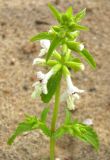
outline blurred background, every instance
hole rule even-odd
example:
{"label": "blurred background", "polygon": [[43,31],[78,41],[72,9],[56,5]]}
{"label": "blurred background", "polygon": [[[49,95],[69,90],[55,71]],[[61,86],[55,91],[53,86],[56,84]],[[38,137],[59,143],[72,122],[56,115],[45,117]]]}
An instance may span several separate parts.
{"label": "blurred background", "polygon": [[[75,13],[87,7],[87,16],[82,22],[82,24],[86,25],[90,28],[89,32],[82,32],[80,38],[80,39],[91,52],[96,60],[97,64],[97,70],[92,70],[88,65],[84,64],[87,66],[84,72],[73,75],[73,80],[78,87],[86,90],[86,94],[82,95],[76,109],[72,114],[73,118],[77,118],[81,121],[87,118],[91,118],[93,121],[93,126],[99,135],[100,141],[100,148],[99,152],[95,152],[90,146],[73,138],[68,136],[62,137],[62,139],[57,142],[56,153],[56,157],[58,157],[62,160],[110,160],[110,87],[110,44],[109,46],[110,38],[110,0],[59,0],[60,2],[53,0],[0,0],[0,160],[49,160],[49,140],[39,131],[26,134],[16,139],[15,143],[11,147],[6,144],[7,139],[20,121],[24,118],[25,114],[35,115],[39,116],[44,107],[40,99],[34,100],[31,99],[32,85],[36,80],[35,74],[39,67],[33,69],[32,63],[33,59],[39,54],[40,47],[39,42],[33,43],[29,41],[30,37],[42,31],[47,31],[50,27],[52,25],[56,23],[51,14],[47,6],[48,2],[57,3],[56,7],[64,12],[68,6],[72,5]],[[63,120],[65,115],[64,110],[65,104],[61,104],[59,115],[58,126]],[[48,120],[48,124],[51,120],[52,106]]]}

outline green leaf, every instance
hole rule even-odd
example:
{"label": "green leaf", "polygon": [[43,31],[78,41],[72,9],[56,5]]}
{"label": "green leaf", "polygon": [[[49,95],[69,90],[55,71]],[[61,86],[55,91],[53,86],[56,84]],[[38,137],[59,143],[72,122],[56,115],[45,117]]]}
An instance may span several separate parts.
{"label": "green leaf", "polygon": [[52,29],[56,32],[60,32],[62,29],[60,25],[56,25],[58,26],[53,26]]}
{"label": "green leaf", "polygon": [[84,9],[75,15],[75,21],[78,22],[79,22],[85,17],[86,13],[86,8]]}
{"label": "green leaf", "polygon": [[47,54],[46,61],[48,61],[48,60],[51,56],[54,50],[59,44],[61,40],[62,39],[56,36],[53,40],[50,46]]}
{"label": "green leaf", "polygon": [[73,122],[70,127],[68,125],[68,128],[71,128],[73,132],[71,132],[71,135],[76,137],[80,139],[85,142],[89,143],[90,144],[97,150],[98,150],[99,146],[99,141],[98,137],[96,133],[93,129],[93,128],[82,123],[80,123],[77,121]]}
{"label": "green leaf", "polygon": [[94,70],[96,67],[96,63],[93,57],[89,52],[87,49],[83,49],[82,51],[78,52],[88,63],[88,65],[89,63]]}
{"label": "green leaf", "polygon": [[27,116],[24,122],[18,124],[18,126],[12,136],[9,138],[8,143],[10,145],[13,143],[16,137],[24,133],[24,132],[31,131],[37,128],[38,128],[38,121],[36,117],[34,116]]}
{"label": "green leaf", "polygon": [[49,3],[48,5],[53,15],[56,19],[56,21],[57,19],[59,23],[61,19],[61,14],[53,5]]}
{"label": "green leaf", "polygon": [[[9,138],[7,143],[10,145],[13,143],[17,136],[19,136],[24,133],[27,132],[32,131],[36,129],[41,129],[43,133],[49,137],[51,136],[51,132],[49,128],[47,127],[45,122],[39,121],[36,116],[26,116],[26,118],[23,122],[18,124],[18,126],[10,138]],[[46,116],[46,112],[44,116],[43,114],[42,116],[42,120],[45,121]],[[45,112],[47,111],[43,111]]]}
{"label": "green leaf", "polygon": [[89,64],[93,67],[91,68],[96,68],[96,63],[93,57],[89,52],[87,49],[82,49],[84,50],[80,51],[80,43],[78,42],[74,42],[70,41],[68,42],[67,43],[68,47],[72,50],[76,52],[82,56],[88,63]]}
{"label": "green leaf", "polygon": [[59,71],[49,79],[47,86],[48,90],[48,94],[43,94],[42,92],[41,97],[41,98],[44,103],[48,103],[50,101],[54,94],[56,90],[57,86],[59,83],[61,79],[62,73],[61,69],[60,71]]}
{"label": "green leaf", "polygon": [[44,109],[41,114],[41,122],[46,122],[47,115],[49,111],[49,106],[48,108],[44,108]]}
{"label": "green leaf", "polygon": [[71,5],[67,10],[66,13],[70,18],[73,14],[73,10]]}
{"label": "green leaf", "polygon": [[75,62],[81,63],[81,60],[78,58],[73,58],[71,59],[74,63]]}
{"label": "green leaf", "polygon": [[39,127],[42,131],[43,133],[49,137],[51,137],[51,132],[49,128],[47,127],[45,123],[41,123],[39,126]]}
{"label": "green leaf", "polygon": [[54,37],[49,33],[47,32],[43,32],[39,33],[39,34],[32,37],[31,40],[33,42],[39,40],[46,39],[50,40]]}
{"label": "green leaf", "polygon": [[84,65],[82,63],[71,61],[67,62],[64,64],[69,67],[70,68],[71,68],[76,72],[80,70],[81,70]]}
{"label": "green leaf", "polygon": [[78,42],[70,41],[68,41],[67,44],[68,48],[76,52],[80,51],[81,50],[81,46],[82,44]]}
{"label": "green leaf", "polygon": [[66,123],[57,129],[53,136],[55,137],[53,138],[57,138],[55,139],[59,138],[65,134],[70,134],[70,135],[75,137],[85,142],[91,144],[97,151],[99,148],[99,140],[97,135],[93,128],[82,123],[79,123],[78,120],[74,120],[74,122],[71,122],[70,115],[67,111],[68,116],[67,114],[67,117]]}
{"label": "green leaf", "polygon": [[88,31],[88,27],[80,25],[76,23],[72,23],[70,27],[71,30],[73,31],[77,30],[81,30]]}

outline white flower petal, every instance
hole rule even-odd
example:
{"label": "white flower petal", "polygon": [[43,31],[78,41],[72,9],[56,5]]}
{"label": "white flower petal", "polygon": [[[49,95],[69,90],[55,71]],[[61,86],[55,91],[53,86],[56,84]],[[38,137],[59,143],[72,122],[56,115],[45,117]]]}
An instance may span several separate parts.
{"label": "white flower petal", "polygon": [[80,98],[80,96],[76,93],[73,95],[75,100],[79,100]]}
{"label": "white flower petal", "polygon": [[71,94],[71,96],[68,96],[67,101],[67,108],[70,110],[75,110],[75,107],[74,98]]}
{"label": "white flower petal", "polygon": [[37,82],[33,84],[33,87],[35,87],[35,89],[31,96],[34,100],[36,97],[37,99],[38,95],[39,97],[42,92],[42,87],[40,82]]}
{"label": "white flower petal", "polygon": [[82,44],[80,44],[79,49],[80,47],[80,51],[82,51],[84,49],[84,45]]}
{"label": "white flower petal", "polygon": [[39,71],[38,73],[37,71],[37,77],[39,80],[43,80],[45,78],[45,74],[43,72]]}
{"label": "white flower petal", "polygon": [[42,83],[42,91],[45,95],[46,94],[48,93],[47,84],[48,83]]}
{"label": "white flower petal", "polygon": [[39,52],[39,57],[43,57],[47,52],[47,50],[45,49],[41,49],[40,54]]}
{"label": "white flower petal", "polygon": [[83,93],[84,91],[85,90],[81,90],[77,88],[77,87],[73,85],[70,75],[69,74],[66,78],[67,85],[68,89],[68,93],[72,94],[77,93]]}
{"label": "white flower petal", "polygon": [[41,47],[48,50],[50,46],[50,41],[48,40],[40,40],[40,43]]}
{"label": "white flower petal", "polygon": [[51,79],[50,78],[54,73],[53,69],[52,69],[45,75],[45,79],[47,80]]}
{"label": "white flower petal", "polygon": [[33,61],[33,65],[37,64],[35,65],[41,64],[45,64],[46,60],[45,62],[45,59],[39,58],[35,58]]}
{"label": "white flower petal", "polygon": [[40,82],[36,82],[31,86],[34,87]]}

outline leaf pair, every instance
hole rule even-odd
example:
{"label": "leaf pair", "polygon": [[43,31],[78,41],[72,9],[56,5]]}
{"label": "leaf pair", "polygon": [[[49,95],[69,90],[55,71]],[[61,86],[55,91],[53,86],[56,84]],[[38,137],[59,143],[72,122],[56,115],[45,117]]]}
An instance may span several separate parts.
{"label": "leaf pair", "polygon": [[47,113],[49,112],[49,108],[45,108],[42,113],[41,115],[41,119],[39,121],[36,116],[26,116],[26,119],[22,122],[18,124],[18,126],[11,137],[9,138],[7,143],[10,145],[13,143],[17,136],[19,136],[26,132],[32,131],[36,129],[41,129],[45,135],[46,134],[48,136],[52,135],[51,134],[51,133],[50,129],[47,127],[46,123]]}
{"label": "leaf pair", "polygon": [[64,126],[63,124],[60,128],[59,127],[56,131],[54,135],[55,138],[59,138],[65,134],[67,134],[72,135],[72,136],[77,138],[92,145],[97,151],[99,147],[99,140],[97,135],[95,131],[91,127],[79,122],[76,120],[72,121],[70,112],[66,110],[66,116]]}

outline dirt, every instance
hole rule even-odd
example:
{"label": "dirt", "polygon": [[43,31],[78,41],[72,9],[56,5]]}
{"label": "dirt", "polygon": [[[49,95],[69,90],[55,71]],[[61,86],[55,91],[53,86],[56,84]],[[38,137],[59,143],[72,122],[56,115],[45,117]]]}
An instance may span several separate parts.
{"label": "dirt", "polygon": [[[46,4],[53,1],[39,0],[18,0],[20,1],[12,0],[0,0],[0,101],[1,105],[0,110],[0,160],[40,160],[49,159],[49,140],[39,131],[26,134],[16,139],[15,143],[11,147],[6,144],[8,138],[19,122],[23,120],[25,113],[37,115],[39,116],[44,107],[40,99],[32,100],[30,96],[32,92],[32,83],[36,81],[35,72],[40,69],[38,66],[36,70],[32,65],[32,62],[39,52],[40,47],[38,43],[33,44],[29,42],[29,38],[40,31],[45,31],[49,29],[50,25],[56,23],[52,17]],[[87,8],[87,15],[83,23],[90,28],[89,32],[82,32],[80,39],[84,42],[95,58],[97,63],[97,69],[93,70],[87,65],[85,72],[79,73],[73,76],[73,81],[78,87],[86,90],[86,92],[81,98],[77,106],[77,110],[72,113],[73,118],[77,118],[81,121],[87,118],[92,118],[94,123],[93,127],[94,127],[98,134],[100,139],[100,150],[97,152],[90,146],[69,136],[61,137],[63,138],[56,143],[56,157],[58,157],[62,160],[110,160],[110,88],[109,90],[110,82],[110,44],[109,46],[110,38],[110,21],[109,23],[110,15],[110,0],[78,0],[76,1],[62,0],[57,7],[64,11],[69,5],[73,5],[75,13],[83,8]],[[61,104],[59,115],[58,125],[62,122],[65,116],[64,105]],[[48,120],[50,122],[52,107]]]}

